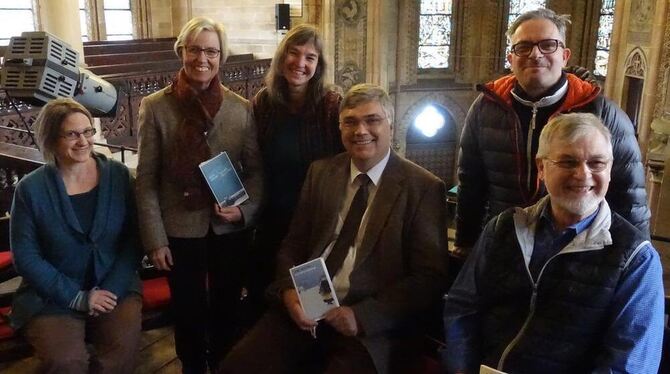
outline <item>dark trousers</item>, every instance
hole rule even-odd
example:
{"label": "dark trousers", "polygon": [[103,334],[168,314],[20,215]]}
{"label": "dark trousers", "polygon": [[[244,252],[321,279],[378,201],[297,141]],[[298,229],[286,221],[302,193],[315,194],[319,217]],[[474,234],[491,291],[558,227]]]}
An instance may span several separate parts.
{"label": "dark trousers", "polygon": [[358,374],[377,373],[368,351],[357,338],[344,336],[338,333],[324,322],[320,323],[317,329],[317,339],[313,338],[309,332],[300,330],[285,312],[276,308],[271,308],[225,358],[219,370],[223,374],[243,374],[316,373],[354,373]]}
{"label": "dark trousers", "polygon": [[211,230],[205,238],[169,238],[174,265],[168,275],[175,321],[175,342],[176,352],[181,361],[184,373],[205,373],[207,366],[213,369],[244,332],[239,322],[240,315],[242,283],[248,263],[248,256],[251,234],[251,229],[223,235],[215,235]]}
{"label": "dark trousers", "polygon": [[252,325],[265,313],[268,307],[267,299],[265,293],[267,288],[275,278],[276,264],[277,254],[281,245],[282,240],[288,231],[290,220],[285,214],[279,216],[271,214],[265,214],[262,218],[258,225],[254,239],[251,262],[253,271],[247,281],[249,289],[249,299],[251,312],[250,321]]}

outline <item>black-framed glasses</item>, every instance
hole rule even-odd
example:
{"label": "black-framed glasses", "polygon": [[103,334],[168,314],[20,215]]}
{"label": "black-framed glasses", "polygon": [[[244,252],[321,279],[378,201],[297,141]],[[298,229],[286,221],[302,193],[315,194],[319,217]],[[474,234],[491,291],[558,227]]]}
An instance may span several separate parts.
{"label": "black-framed glasses", "polygon": [[555,53],[558,47],[565,48],[564,43],[557,39],[545,39],[534,43],[526,41],[522,41],[511,46],[511,50],[516,56],[521,57],[529,57],[532,53],[535,46],[537,46],[540,53],[544,55]]}
{"label": "black-framed glasses", "polygon": [[90,127],[80,132],[73,130],[67,131],[61,134],[61,137],[66,139],[69,140],[78,140],[82,134],[86,139],[93,137],[97,132],[96,128],[92,127]]}
{"label": "black-framed glasses", "polygon": [[366,128],[371,129],[378,128],[387,117],[381,117],[376,115],[374,116],[369,116],[361,119],[353,117],[348,117],[344,119],[344,120],[340,122],[343,128],[348,129],[348,130],[357,128],[360,123],[363,122]]}
{"label": "black-framed glasses", "polygon": [[587,168],[592,172],[598,173],[603,171],[607,168],[611,161],[610,159],[600,159],[584,160],[568,158],[564,159],[556,160],[545,158],[544,159],[559,167],[560,168],[568,170],[573,170],[578,167],[580,167],[582,163],[586,163]]}
{"label": "black-framed glasses", "polygon": [[204,53],[207,58],[217,58],[220,54],[220,50],[213,48],[201,48],[197,46],[189,46],[185,47],[187,54],[188,54],[193,57],[195,57],[199,56],[201,52],[205,52]]}

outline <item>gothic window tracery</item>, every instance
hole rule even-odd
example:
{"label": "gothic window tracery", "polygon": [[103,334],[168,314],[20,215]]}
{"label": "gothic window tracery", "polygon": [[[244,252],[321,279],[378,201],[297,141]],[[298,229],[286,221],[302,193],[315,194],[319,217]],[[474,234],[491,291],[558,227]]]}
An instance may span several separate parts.
{"label": "gothic window tracery", "polygon": [[594,73],[599,76],[605,77],[607,74],[607,70],[614,18],[615,0],[602,0],[599,18],[599,23],[596,42],[596,52]]}
{"label": "gothic window tracery", "polygon": [[449,68],[449,63],[452,29],[452,0],[422,0],[420,7],[419,47],[418,48],[418,69],[439,68]]}

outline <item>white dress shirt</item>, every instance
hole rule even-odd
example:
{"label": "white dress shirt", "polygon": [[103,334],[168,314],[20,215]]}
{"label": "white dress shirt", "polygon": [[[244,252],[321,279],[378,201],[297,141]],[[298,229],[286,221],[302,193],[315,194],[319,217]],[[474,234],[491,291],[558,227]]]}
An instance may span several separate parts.
{"label": "white dress shirt", "polygon": [[[366,209],[360,224],[354,244],[350,247],[341,267],[337,273],[333,276],[333,286],[339,301],[343,300],[346,296],[349,290],[350,285],[349,278],[354,266],[356,257],[357,249],[362,241],[368,220],[369,209]],[[330,253],[340,232],[352,201],[359,187],[359,183],[355,178],[360,174],[362,174],[351,160],[350,167],[350,178],[345,192],[345,196],[338,216],[338,220],[332,240],[325,250],[323,256],[325,260]],[[370,169],[366,173],[372,182],[368,188],[368,196],[367,206],[370,207],[376,195],[380,179],[390,157],[390,148],[385,157]]]}

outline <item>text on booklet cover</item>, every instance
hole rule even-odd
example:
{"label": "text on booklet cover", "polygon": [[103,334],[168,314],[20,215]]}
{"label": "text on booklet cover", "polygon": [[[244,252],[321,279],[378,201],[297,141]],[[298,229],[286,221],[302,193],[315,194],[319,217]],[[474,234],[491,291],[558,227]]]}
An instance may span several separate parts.
{"label": "text on booklet cover", "polygon": [[249,197],[237,173],[226,152],[223,152],[218,155],[206,161],[202,162],[199,166],[204,177],[218,204],[223,207],[228,206],[236,206],[246,201]]}
{"label": "text on booklet cover", "polygon": [[322,320],[326,312],[339,306],[338,300],[333,288],[332,282],[327,270],[323,258],[320,257],[294,267],[289,270],[303,310],[308,317],[314,320]]}

